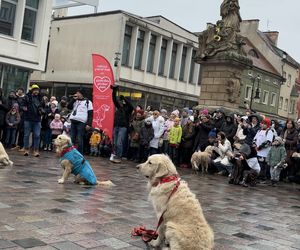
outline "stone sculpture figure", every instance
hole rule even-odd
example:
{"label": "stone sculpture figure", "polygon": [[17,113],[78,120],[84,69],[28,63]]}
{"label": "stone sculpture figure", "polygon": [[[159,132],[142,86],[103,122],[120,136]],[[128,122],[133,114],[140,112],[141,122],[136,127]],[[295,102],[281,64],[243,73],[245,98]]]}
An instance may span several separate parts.
{"label": "stone sculpture figure", "polygon": [[223,20],[219,20],[216,25],[211,25],[204,31],[199,34],[199,48],[196,57],[199,61],[208,59],[206,58],[211,58],[218,54],[222,52],[233,52],[239,55],[245,55],[245,54],[242,48],[244,44],[243,38],[237,33],[240,31],[240,23],[242,20],[240,16],[239,9],[240,9],[238,0],[224,0],[220,8],[220,12]]}

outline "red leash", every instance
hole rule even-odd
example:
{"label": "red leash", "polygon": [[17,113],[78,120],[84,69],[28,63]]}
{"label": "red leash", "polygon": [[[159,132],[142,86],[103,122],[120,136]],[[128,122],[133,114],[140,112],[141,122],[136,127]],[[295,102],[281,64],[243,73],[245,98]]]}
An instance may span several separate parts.
{"label": "red leash", "polygon": [[[166,211],[167,210],[165,210],[160,217],[157,225],[156,230],[148,230],[143,226],[142,226],[138,228],[134,228],[131,234],[133,236],[141,236],[143,241],[147,243],[158,238],[158,234],[157,232],[160,226],[164,220],[163,217]],[[180,179],[178,175],[172,175],[174,176],[169,176],[162,178],[158,184],[157,182],[157,185],[173,181],[177,181],[176,185],[175,186],[169,196],[167,202],[168,204],[168,202],[175,192],[177,191],[180,184]]]}

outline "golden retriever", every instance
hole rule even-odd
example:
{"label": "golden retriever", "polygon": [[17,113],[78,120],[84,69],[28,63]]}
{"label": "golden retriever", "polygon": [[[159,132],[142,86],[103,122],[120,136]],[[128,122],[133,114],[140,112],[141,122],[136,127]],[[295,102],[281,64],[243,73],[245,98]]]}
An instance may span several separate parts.
{"label": "golden retriever", "polygon": [[164,212],[163,221],[158,230],[159,236],[156,240],[151,240],[150,245],[155,249],[186,250],[206,250],[213,249],[214,241],[214,235],[203,214],[201,206],[199,202],[189,188],[185,181],[181,181],[176,192],[169,198],[170,194],[176,185],[176,181],[160,183],[162,179],[169,176],[173,176],[178,174],[174,165],[168,156],[160,154],[150,156],[146,162],[137,166],[138,171],[143,175],[149,179],[148,188],[149,186],[150,192],[149,197],[153,204],[158,219]]}
{"label": "golden retriever", "polygon": [[207,146],[204,152],[199,151],[194,153],[193,154],[191,158],[191,162],[192,168],[195,172],[196,174],[199,169],[200,164],[202,168],[202,173],[206,172],[207,174],[208,170],[209,160],[212,154],[214,147],[212,146]]}
{"label": "golden retriever", "polygon": [[13,166],[13,162],[10,160],[8,155],[4,147],[3,146],[3,145],[0,141],[0,163],[4,165],[5,166],[13,167],[11,166]]}
{"label": "golden retriever", "polygon": [[[63,184],[68,178],[71,173],[75,174],[75,183],[79,184],[98,185],[104,185],[111,186],[115,185],[109,180],[105,181],[97,181],[96,177],[88,161],[84,159],[84,157],[74,148],[72,148],[72,143],[70,138],[66,135],[59,135],[54,141],[54,146],[55,144],[57,154],[62,156],[62,153],[70,152],[74,153],[74,157],[67,157],[70,159],[62,159],[61,165],[64,170],[62,177],[58,181],[59,184]],[[80,169],[80,174],[79,172],[75,169]],[[65,152],[68,148],[70,150]]]}

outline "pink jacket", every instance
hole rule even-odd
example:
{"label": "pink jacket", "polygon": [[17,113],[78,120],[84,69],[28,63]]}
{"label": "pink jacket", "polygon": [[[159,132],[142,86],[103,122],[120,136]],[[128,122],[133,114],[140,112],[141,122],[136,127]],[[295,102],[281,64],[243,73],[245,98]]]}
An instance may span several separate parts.
{"label": "pink jacket", "polygon": [[56,121],[54,118],[50,124],[50,128],[52,131],[52,135],[60,135],[62,133],[63,129],[63,125],[62,121],[58,120],[60,121]]}

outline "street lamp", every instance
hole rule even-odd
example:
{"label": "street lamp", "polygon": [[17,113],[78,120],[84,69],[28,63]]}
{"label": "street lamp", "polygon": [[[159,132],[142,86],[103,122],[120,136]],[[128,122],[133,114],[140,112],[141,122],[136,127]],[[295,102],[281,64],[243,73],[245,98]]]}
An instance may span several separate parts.
{"label": "street lamp", "polygon": [[[252,109],[252,105],[253,99],[258,100],[260,99],[260,94],[259,87],[261,79],[260,75],[254,76],[251,75],[253,74],[249,74],[250,77],[252,81],[252,89],[251,93],[250,106],[250,112]],[[258,83],[257,86],[257,87],[255,91],[255,95],[253,98],[254,91],[254,87],[255,83],[256,79]]]}

